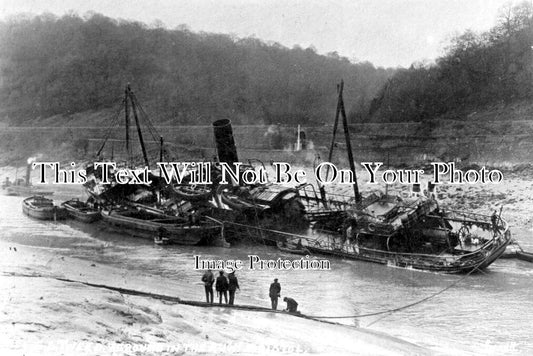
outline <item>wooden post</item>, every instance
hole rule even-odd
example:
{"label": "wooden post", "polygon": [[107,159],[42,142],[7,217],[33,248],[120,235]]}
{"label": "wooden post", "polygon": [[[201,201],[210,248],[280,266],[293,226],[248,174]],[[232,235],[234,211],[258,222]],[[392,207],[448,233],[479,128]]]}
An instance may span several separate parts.
{"label": "wooden post", "polygon": [[[390,167],[390,154],[391,153],[387,152],[387,169],[391,168]],[[388,197],[388,190],[389,184],[386,183],[385,189],[386,187],[385,196]]]}
{"label": "wooden post", "polygon": [[297,129],[297,138],[296,147],[295,151],[300,151],[301,149],[300,131],[300,124],[298,124]]}
{"label": "wooden post", "polygon": [[[159,161],[160,163],[163,162],[163,147],[164,141],[163,143],[163,138],[164,137],[160,136],[160,152]],[[161,178],[162,174],[162,170],[160,167],[159,171],[159,175]]]}

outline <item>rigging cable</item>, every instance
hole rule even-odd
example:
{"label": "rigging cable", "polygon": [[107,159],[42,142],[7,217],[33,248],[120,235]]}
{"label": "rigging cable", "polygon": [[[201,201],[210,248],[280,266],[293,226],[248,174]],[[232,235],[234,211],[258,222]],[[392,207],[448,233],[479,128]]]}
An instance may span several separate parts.
{"label": "rigging cable", "polygon": [[121,104],[116,112],[111,118],[111,122],[108,126],[106,130],[107,132],[99,149],[97,152],[96,156],[99,156],[104,148],[113,130],[110,129],[115,126],[119,126],[118,123],[119,123],[118,118],[122,110],[122,107],[124,103],[124,99],[121,99]]}

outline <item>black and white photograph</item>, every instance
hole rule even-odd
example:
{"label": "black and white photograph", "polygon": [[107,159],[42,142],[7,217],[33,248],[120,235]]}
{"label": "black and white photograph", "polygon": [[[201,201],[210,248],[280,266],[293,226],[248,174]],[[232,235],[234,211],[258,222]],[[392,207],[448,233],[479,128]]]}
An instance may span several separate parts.
{"label": "black and white photograph", "polygon": [[0,0],[0,355],[524,355],[533,354],[533,6],[532,0]]}

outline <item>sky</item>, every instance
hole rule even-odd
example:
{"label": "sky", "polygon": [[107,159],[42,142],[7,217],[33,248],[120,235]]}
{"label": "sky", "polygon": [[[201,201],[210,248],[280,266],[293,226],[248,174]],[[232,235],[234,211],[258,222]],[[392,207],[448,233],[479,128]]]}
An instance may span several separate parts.
{"label": "sky", "polygon": [[150,25],[162,20],[165,27],[172,29],[184,24],[195,32],[209,32],[230,34],[240,37],[254,37],[267,41],[277,42],[290,48],[296,45],[306,48],[312,46],[321,54],[335,52],[354,61],[368,61],[377,66],[392,67],[400,66],[407,67],[414,62],[431,61],[440,56],[452,36],[468,29],[479,31],[487,30],[496,25],[498,10],[506,4],[519,2],[506,0],[158,0],[0,0],[0,18],[4,18],[21,13],[41,14],[45,11],[59,16],[72,11],[82,15],[92,11],[114,18],[140,21]]}

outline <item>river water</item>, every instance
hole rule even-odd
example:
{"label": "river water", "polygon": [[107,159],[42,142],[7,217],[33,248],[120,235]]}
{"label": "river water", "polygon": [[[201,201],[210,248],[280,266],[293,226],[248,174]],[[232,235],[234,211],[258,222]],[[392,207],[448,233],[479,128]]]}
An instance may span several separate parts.
{"label": "river water", "polygon": [[[241,287],[235,302],[269,307],[268,287],[274,278],[278,278],[282,287],[282,296],[289,296],[297,300],[302,314],[323,316],[350,316],[389,310],[415,302],[432,295],[460,280],[456,285],[433,298],[409,308],[393,313],[370,317],[338,319],[333,321],[379,331],[445,354],[533,354],[533,335],[531,319],[533,315],[533,264],[512,259],[498,260],[483,273],[467,276],[443,275],[389,267],[370,263],[329,257],[331,271],[290,271],[250,270],[246,264],[249,255],[257,255],[263,259],[297,259],[301,257],[282,253],[271,247],[258,245],[227,248],[211,247],[158,246],[147,240],[125,236],[108,230],[102,222],[86,225],[71,220],[63,222],[44,222],[31,219],[22,214],[20,197],[0,196],[0,241],[6,244],[31,249],[35,255],[41,253],[60,258],[72,258],[99,266],[111,267],[124,271],[116,283],[127,287],[129,278],[164,281],[155,292],[201,301],[205,298],[200,279],[203,271],[194,270],[194,255],[200,255],[206,259],[239,259],[245,261],[245,267],[237,273]],[[533,250],[533,241],[530,231],[514,228],[512,232],[526,250]],[[71,197],[58,195],[56,201]]]}

